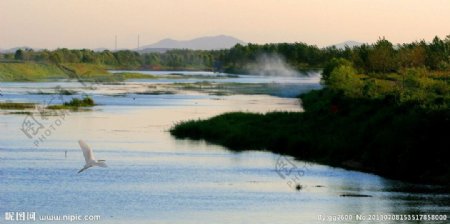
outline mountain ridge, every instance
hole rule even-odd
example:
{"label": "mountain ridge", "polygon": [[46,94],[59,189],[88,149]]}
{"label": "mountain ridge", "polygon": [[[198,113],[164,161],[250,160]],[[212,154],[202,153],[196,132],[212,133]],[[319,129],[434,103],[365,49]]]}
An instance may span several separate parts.
{"label": "mountain ridge", "polygon": [[152,44],[142,46],[134,50],[145,51],[149,51],[152,49],[159,49],[159,51],[162,49],[181,49],[204,50],[210,50],[227,49],[232,47],[238,44],[246,44],[245,42],[237,38],[231,36],[225,35],[218,35],[216,36],[207,36],[195,38],[188,40],[177,40],[170,38],[166,38]]}
{"label": "mountain ridge", "polygon": [[346,49],[344,48],[349,47],[351,48],[363,45],[363,43],[357,41],[351,40],[347,40],[349,41],[346,41],[339,43],[331,45],[329,46],[331,47],[333,46],[337,48],[338,49]]}

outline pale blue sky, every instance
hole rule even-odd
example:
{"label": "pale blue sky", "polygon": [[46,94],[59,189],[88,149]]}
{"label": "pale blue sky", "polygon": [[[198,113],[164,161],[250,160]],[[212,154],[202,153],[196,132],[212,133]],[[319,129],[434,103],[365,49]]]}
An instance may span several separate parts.
{"label": "pale blue sky", "polygon": [[436,35],[443,37],[450,34],[450,0],[445,0],[0,0],[0,48],[8,48],[18,46],[29,46],[37,48],[55,48],[59,47],[80,48],[114,47],[114,36],[118,35],[118,44],[120,48],[136,48],[137,35],[140,34],[142,44],[149,44],[164,38],[188,39],[202,36],[224,34],[233,36],[248,42],[258,43],[277,42],[302,42],[324,46],[349,40],[372,42],[383,36],[396,43],[424,39],[429,40]]}

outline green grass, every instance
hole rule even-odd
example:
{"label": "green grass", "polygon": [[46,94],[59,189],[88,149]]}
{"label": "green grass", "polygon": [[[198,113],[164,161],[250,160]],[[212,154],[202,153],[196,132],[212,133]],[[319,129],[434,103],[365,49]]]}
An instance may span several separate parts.
{"label": "green grass", "polygon": [[102,83],[123,81],[120,76],[116,76],[108,72],[104,66],[96,64],[78,63],[70,63],[68,64],[60,64],[59,66],[68,76],[70,78],[85,82],[97,82]]}
{"label": "green grass", "polygon": [[[93,99],[89,97],[85,97],[82,99],[74,98],[70,101],[63,104],[46,106],[49,109],[57,110],[66,109],[75,110],[80,108],[83,107],[91,107],[95,106],[95,103]],[[35,108],[35,104],[31,103],[22,103],[4,102],[0,102],[0,109],[9,110],[22,110],[31,109]]]}
{"label": "green grass", "polygon": [[95,103],[93,99],[89,97],[86,97],[82,99],[74,98],[70,101],[63,104],[55,105],[51,105],[46,108],[56,110],[66,109],[75,110],[80,108],[81,107],[91,107],[95,106]]}
{"label": "green grass", "polygon": [[0,109],[11,110],[20,110],[31,109],[35,107],[35,104],[31,103],[22,103],[4,102],[0,102]]}
{"label": "green grass", "polygon": [[143,95],[169,95],[177,93],[175,91],[167,90],[148,90],[150,91],[141,92],[137,92],[134,94]]}
{"label": "green grass", "polygon": [[26,81],[34,82],[39,81],[44,81],[58,79],[76,78],[85,81],[96,81],[100,82],[107,81],[121,81],[120,77],[116,77],[107,71],[103,66],[95,64],[76,63],[70,64],[59,64],[59,65],[47,63],[23,62],[19,62],[15,63],[0,63],[0,81],[8,82],[15,81],[21,82]]}
{"label": "green grass", "polygon": [[73,95],[77,93],[78,92],[74,91],[65,89],[60,88],[62,89],[59,89],[56,93],[60,95]]}
{"label": "green grass", "polygon": [[122,73],[116,73],[112,75],[116,76],[116,77],[121,80],[134,79],[155,79],[159,78],[159,76],[148,74],[137,73],[129,72],[124,72]]}
{"label": "green grass", "polygon": [[8,82],[15,81],[21,82],[26,81],[32,82],[59,79],[65,79],[70,78],[88,82],[99,82],[103,83],[110,82],[120,82],[129,79],[152,79],[157,78],[156,76],[140,74],[138,73],[127,73],[115,74],[109,73],[103,65],[82,63],[69,63],[56,65],[48,63],[22,62],[18,62],[16,63],[0,63],[0,81]]}
{"label": "green grass", "polygon": [[0,81],[42,81],[50,79],[54,79],[67,78],[66,73],[56,66],[51,64],[45,64],[30,62],[26,62],[22,63],[0,63]]}
{"label": "green grass", "polygon": [[14,112],[9,112],[8,114],[23,115],[32,115],[32,112],[28,111],[12,111]]}
{"label": "green grass", "polygon": [[65,64],[61,64],[61,65],[77,74],[82,78],[90,78],[98,76],[108,75],[110,74],[106,69],[104,66],[96,64],[78,63],[67,63]]}

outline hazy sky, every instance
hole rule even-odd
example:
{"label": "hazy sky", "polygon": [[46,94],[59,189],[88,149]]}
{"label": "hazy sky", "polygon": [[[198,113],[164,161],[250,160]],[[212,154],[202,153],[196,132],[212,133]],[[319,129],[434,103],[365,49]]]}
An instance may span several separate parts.
{"label": "hazy sky", "polygon": [[135,48],[137,44],[137,35],[140,34],[141,45],[152,43],[164,38],[189,39],[202,36],[224,34],[233,36],[247,42],[257,43],[278,42],[302,42],[324,46],[349,40],[374,43],[381,35],[396,43],[423,39],[430,40],[436,35],[443,37],[450,34],[450,0],[0,0],[0,48],[23,46],[52,49],[57,47],[82,48],[114,47],[114,36],[118,35],[118,48]]}

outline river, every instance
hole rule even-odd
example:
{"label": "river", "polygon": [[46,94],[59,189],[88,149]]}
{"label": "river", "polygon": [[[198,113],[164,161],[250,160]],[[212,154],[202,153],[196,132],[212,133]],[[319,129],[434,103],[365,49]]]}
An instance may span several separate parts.
{"label": "river", "polygon": [[[285,88],[294,87],[295,93],[320,88],[318,74],[304,76],[279,78],[254,76],[220,77],[216,79],[196,77],[176,80],[165,77],[160,79],[138,80],[103,85],[74,82],[0,83],[1,96],[0,101],[29,102],[44,104],[53,104],[86,94],[91,95],[98,105],[90,110],[72,112],[62,115],[43,115],[34,109],[28,114],[20,114],[4,110],[0,112],[0,215],[10,212],[34,212],[36,220],[51,215],[84,215],[99,216],[99,220],[91,223],[264,223],[292,224],[297,223],[328,223],[317,219],[321,215],[326,218],[335,215],[352,215],[352,221],[344,221],[340,223],[362,223],[356,220],[356,215],[394,214],[399,215],[450,214],[450,196],[446,193],[440,193],[432,186],[417,185],[391,180],[375,175],[300,161],[268,152],[255,151],[233,152],[220,146],[200,141],[174,139],[167,130],[177,122],[192,119],[205,118],[231,111],[265,112],[272,111],[301,111],[301,105],[292,93],[218,95],[195,91],[178,91],[174,93],[141,94],[156,85],[165,84],[206,82],[251,83],[267,83]],[[109,168],[94,167],[80,174],[76,173],[85,163],[77,142],[80,138],[85,140],[93,149],[97,159],[105,159]],[[31,117],[40,122],[42,128],[30,138],[22,131],[24,121]],[[58,96],[50,93],[58,86],[73,91],[74,95]],[[176,72],[181,74],[214,76],[218,74],[204,72]],[[287,173],[279,169],[280,162],[287,164],[293,172]],[[369,197],[343,197],[344,193],[371,196]],[[415,222],[386,221],[382,223],[419,223]],[[301,190],[294,189],[298,183],[302,186]]]}

